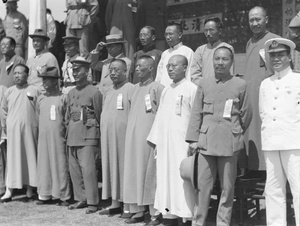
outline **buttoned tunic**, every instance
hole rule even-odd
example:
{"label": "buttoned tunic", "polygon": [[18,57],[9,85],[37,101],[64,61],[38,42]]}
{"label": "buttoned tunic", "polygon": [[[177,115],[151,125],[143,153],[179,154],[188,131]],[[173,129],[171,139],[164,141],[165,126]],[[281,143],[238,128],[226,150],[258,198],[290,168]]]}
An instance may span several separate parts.
{"label": "buttoned tunic", "polygon": [[[198,146],[202,155],[221,156],[233,156],[244,147],[243,134],[249,125],[252,115],[252,110],[249,104],[245,81],[237,77],[230,76],[225,81],[217,80],[213,77],[201,80],[197,91],[191,116],[187,132],[186,140],[189,142],[198,142]],[[225,102],[230,99],[233,102],[231,111],[230,118],[224,118],[223,115],[225,106]]]}
{"label": "buttoned tunic", "polygon": [[[99,53],[100,52],[92,51],[91,54],[91,68],[95,70],[102,71],[101,73],[101,77],[100,84],[96,85],[98,86],[101,93],[104,93],[113,83],[110,77],[109,72],[109,68],[110,64],[113,59],[110,55],[109,58],[108,58],[102,61],[98,61]],[[122,53],[115,57],[115,59],[121,59],[125,61],[127,66],[127,71],[126,75],[128,79],[131,65],[131,61],[129,58],[125,57],[124,53]]]}
{"label": "buttoned tunic", "polygon": [[[191,71],[191,78],[192,82],[198,85],[201,78],[214,77],[215,75],[213,63],[213,57],[215,50],[219,47],[224,46],[230,48],[234,54],[234,50],[232,46],[220,40],[212,46],[210,43],[204,44],[197,48],[194,54],[193,59],[191,66],[190,73]],[[231,74],[233,74],[233,68],[234,66],[232,64],[231,70]]]}
{"label": "buttoned tunic", "polygon": [[169,77],[168,72],[166,66],[167,65],[170,58],[175,55],[182,55],[186,57],[188,61],[188,66],[186,72],[186,76],[187,80],[191,81],[190,72],[190,66],[193,58],[193,54],[194,54],[193,50],[188,47],[184,45],[183,46],[182,42],[179,43],[173,47],[171,47],[163,52],[161,56],[161,60],[160,60],[157,68],[157,72],[156,76],[155,81],[160,83],[166,87],[168,87],[174,81]]}
{"label": "buttoned tunic", "polygon": [[[68,94],[67,102],[66,123],[68,124],[67,131],[67,146],[75,146],[98,145],[100,137],[100,128],[99,130],[100,117],[102,109],[102,95],[99,90],[91,85],[86,85],[85,87],[79,88],[73,88]],[[88,118],[84,119],[84,114]],[[92,117],[88,117],[89,113]]]}
{"label": "buttoned tunic", "polygon": [[8,88],[14,85],[14,77],[13,75],[15,66],[20,63],[24,64],[25,62],[23,58],[17,55],[14,55],[12,58],[7,61],[6,60],[4,57],[0,62],[0,85],[2,85]]}
{"label": "buttoned tunic", "polygon": [[300,149],[300,141],[299,137],[300,131],[300,73],[293,72],[289,66],[288,68],[280,72],[275,72],[275,74],[263,81],[260,88],[259,99],[259,110],[262,121],[261,133],[262,137],[262,150],[266,151]]}
{"label": "buttoned tunic", "polygon": [[58,71],[60,77],[60,73],[59,66],[57,60],[53,54],[44,50],[37,55],[36,55],[28,59],[26,64],[29,68],[29,71],[28,84],[33,85],[37,87],[41,90],[44,90],[42,86],[42,78],[38,77],[38,71],[44,66],[51,67],[55,67],[59,70]]}

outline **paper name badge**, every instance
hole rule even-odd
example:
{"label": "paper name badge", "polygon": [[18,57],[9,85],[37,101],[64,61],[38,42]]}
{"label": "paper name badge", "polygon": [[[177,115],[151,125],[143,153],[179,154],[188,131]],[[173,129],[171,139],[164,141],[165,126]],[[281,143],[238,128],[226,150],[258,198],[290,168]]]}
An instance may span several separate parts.
{"label": "paper name badge", "polygon": [[183,95],[180,95],[176,97],[175,112],[176,115],[181,115],[181,111],[182,103]]}
{"label": "paper name badge", "polygon": [[148,95],[145,95],[145,101],[146,111],[148,111],[152,110],[152,108],[150,94],[146,94]]}
{"label": "paper name badge", "polygon": [[52,121],[56,120],[56,114],[55,109],[55,105],[51,105],[50,110],[50,120],[54,120]]}
{"label": "paper name badge", "polygon": [[117,110],[123,110],[123,99],[122,94],[118,94],[117,101]]}
{"label": "paper name badge", "polygon": [[227,99],[229,100],[226,100],[223,114],[223,118],[226,118],[231,119],[231,115],[233,103],[233,100],[231,99]]}

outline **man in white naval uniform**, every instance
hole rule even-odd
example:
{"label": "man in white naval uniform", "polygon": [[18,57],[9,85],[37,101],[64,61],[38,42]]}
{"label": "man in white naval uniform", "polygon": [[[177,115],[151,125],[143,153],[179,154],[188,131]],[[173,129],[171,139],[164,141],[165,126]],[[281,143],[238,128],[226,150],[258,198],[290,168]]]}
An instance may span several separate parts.
{"label": "man in white naval uniform", "polygon": [[291,40],[280,38],[273,38],[265,42],[265,51],[270,57],[270,66],[274,69],[275,73],[261,83],[259,98],[259,110],[262,121],[261,131],[262,149],[264,153],[266,164],[267,177],[265,190],[266,200],[267,226],[283,226],[287,225],[286,216],[286,182],[289,182],[293,198],[296,225],[300,226],[300,185],[299,181],[300,175],[300,141],[299,137],[300,133],[300,73],[293,72],[290,66],[291,60],[291,56],[290,52],[295,49],[295,45]]}

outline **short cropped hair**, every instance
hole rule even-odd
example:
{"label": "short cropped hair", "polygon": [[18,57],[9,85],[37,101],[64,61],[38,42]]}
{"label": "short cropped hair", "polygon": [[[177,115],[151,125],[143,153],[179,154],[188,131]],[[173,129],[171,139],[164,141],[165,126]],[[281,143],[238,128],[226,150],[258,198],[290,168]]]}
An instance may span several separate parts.
{"label": "short cropped hair", "polygon": [[151,35],[156,35],[156,33],[155,29],[151,26],[147,26],[149,25],[145,26],[141,29],[142,30],[144,28],[146,28],[150,31]]}
{"label": "short cropped hair", "polygon": [[209,22],[211,21],[214,22],[219,30],[223,28],[223,24],[220,18],[211,16],[212,17],[208,17],[206,20],[205,18],[204,25]]}
{"label": "short cropped hair", "polygon": [[29,70],[28,66],[22,63],[18,63],[14,68],[19,67],[23,67],[24,68],[24,72],[28,75],[29,74]]}

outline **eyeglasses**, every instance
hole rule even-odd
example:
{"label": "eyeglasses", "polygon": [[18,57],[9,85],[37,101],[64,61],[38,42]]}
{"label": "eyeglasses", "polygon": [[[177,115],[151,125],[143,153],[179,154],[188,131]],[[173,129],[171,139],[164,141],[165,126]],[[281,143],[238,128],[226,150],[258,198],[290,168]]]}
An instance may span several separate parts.
{"label": "eyeglasses", "polygon": [[172,33],[165,33],[164,36],[166,37],[170,36],[168,37],[172,37],[176,34]]}
{"label": "eyeglasses", "polygon": [[3,43],[2,42],[1,47],[10,47],[10,44],[8,43]]}
{"label": "eyeglasses", "polygon": [[152,35],[146,34],[140,34],[139,37],[142,38],[148,38]]}

